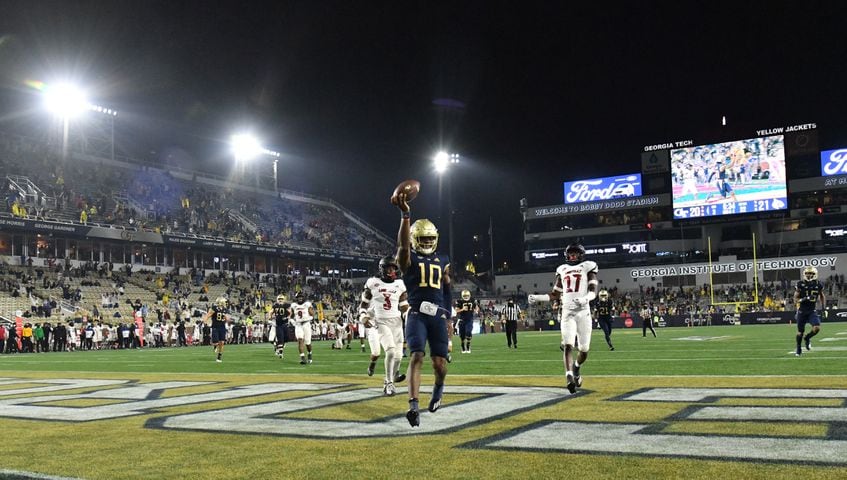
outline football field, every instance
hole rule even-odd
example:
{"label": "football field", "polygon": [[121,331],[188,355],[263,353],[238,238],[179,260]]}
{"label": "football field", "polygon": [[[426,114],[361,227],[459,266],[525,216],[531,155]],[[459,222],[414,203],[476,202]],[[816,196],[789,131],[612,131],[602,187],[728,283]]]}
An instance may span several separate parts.
{"label": "football field", "polygon": [[[209,347],[56,353],[0,356],[0,431],[4,432],[0,478],[36,478],[40,475],[89,479],[214,478],[503,478],[754,478],[847,478],[847,323],[830,323],[813,340],[812,349],[795,358],[793,325],[700,327],[658,329],[658,338],[642,337],[640,328],[613,331],[614,351],[609,351],[599,330],[594,332],[590,358],[583,368],[584,387],[574,396],[565,391],[558,332],[519,332],[519,349],[507,349],[503,333],[474,336],[471,354],[461,354],[457,339],[442,407],[437,413],[422,413],[420,429],[411,429],[404,417],[407,401],[404,381],[395,397],[382,397],[382,361],[373,377],[366,376],[368,356],[354,339],[353,350],[331,351],[329,342],[316,342],[313,365],[299,365],[294,344],[288,344],[284,361],[274,356],[270,344],[227,346],[219,365]],[[432,376],[425,377],[421,405],[428,403]]]}

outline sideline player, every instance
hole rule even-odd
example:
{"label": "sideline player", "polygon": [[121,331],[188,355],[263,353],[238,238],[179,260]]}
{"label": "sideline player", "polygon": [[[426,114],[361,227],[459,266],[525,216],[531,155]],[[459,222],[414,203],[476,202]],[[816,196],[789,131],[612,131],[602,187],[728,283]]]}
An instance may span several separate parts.
{"label": "sideline player", "polygon": [[439,235],[436,226],[428,219],[419,219],[410,225],[410,210],[405,192],[391,200],[402,213],[398,235],[397,260],[408,290],[409,312],[406,319],[406,339],[411,353],[408,371],[409,385],[409,408],[405,416],[412,427],[420,426],[419,402],[418,398],[420,387],[422,366],[426,344],[429,344],[435,381],[428,408],[429,412],[436,412],[441,404],[447,370],[448,342],[447,323],[452,310],[452,302],[450,288],[449,257],[436,253]]}
{"label": "sideline player", "polygon": [[211,333],[212,341],[216,355],[216,362],[221,363],[224,346],[226,339],[226,324],[229,317],[227,310],[227,299],[221,296],[216,299],[214,304],[207,313],[203,321],[207,323],[211,317]]}
{"label": "sideline player", "polygon": [[[810,266],[803,269],[801,280],[796,285],[794,296],[794,301],[797,306],[796,317],[797,324],[796,345],[795,357],[802,355],[801,341],[805,340],[805,346],[807,350],[811,350],[811,346],[810,339],[819,333],[820,329],[820,318],[816,310],[816,302],[820,300],[822,308],[826,305],[823,290],[823,285],[818,279],[818,272],[816,267]],[[804,336],[805,328],[808,322],[812,327],[810,332]]]}
{"label": "sideline player", "polygon": [[360,321],[368,328],[368,338],[371,350],[370,363],[367,370],[368,376],[373,376],[376,363],[380,355],[381,348],[385,350],[384,366],[385,370],[383,391],[385,395],[392,396],[397,392],[394,383],[402,382],[407,375],[398,373],[402,359],[403,329],[403,319],[409,308],[405,284],[397,275],[399,268],[393,256],[385,256],[379,262],[380,277],[372,277],[367,280],[362,295],[359,313]]}
{"label": "sideline player", "polygon": [[[305,296],[302,292],[298,292],[295,296],[295,301],[291,306],[291,310],[295,327],[295,336],[298,342],[298,347],[301,365],[312,364],[312,347],[311,343],[312,331],[311,323],[314,317],[315,310],[311,302],[306,300]],[[306,357],[306,350],[308,353],[308,360]]]}
{"label": "sideline player", "polygon": [[288,327],[291,316],[291,305],[285,301],[286,299],[285,295],[281,294],[276,297],[276,302],[272,307],[271,311],[275,321],[275,326],[274,343],[275,353],[280,359],[284,359],[284,351],[285,345],[288,340]]}
{"label": "sideline player", "polygon": [[459,332],[462,344],[462,353],[471,353],[471,344],[474,314],[477,310],[475,303],[471,297],[471,293],[468,289],[461,292],[461,299],[457,304],[456,310],[459,318]]}
{"label": "sideline player", "polygon": [[595,312],[597,313],[598,323],[601,329],[603,330],[606,342],[608,344],[610,351],[615,351],[611,341],[612,321],[613,302],[609,298],[609,293],[605,290],[601,290],[598,294],[598,298],[595,307]]}
{"label": "sideline player", "polygon": [[[560,301],[561,309],[561,326],[562,340],[565,345],[563,360],[566,373],[567,388],[572,395],[583,384],[579,369],[587,360],[590,345],[592,329],[592,321],[589,304],[595,298],[598,284],[597,276],[598,268],[596,262],[584,260],[585,248],[578,244],[572,244],[567,247],[565,252],[567,263],[559,266],[556,271],[554,287],[550,294],[540,295],[529,295],[527,300],[531,303],[542,301]],[[574,363],[572,351],[578,339],[578,354]]]}

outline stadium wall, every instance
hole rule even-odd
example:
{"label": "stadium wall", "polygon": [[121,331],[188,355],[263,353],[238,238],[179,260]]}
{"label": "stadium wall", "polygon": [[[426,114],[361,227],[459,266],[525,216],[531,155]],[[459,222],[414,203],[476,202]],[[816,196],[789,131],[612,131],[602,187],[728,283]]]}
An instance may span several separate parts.
{"label": "stadium wall", "polygon": [[[710,284],[709,263],[685,263],[664,265],[652,267],[646,266],[604,269],[601,260],[597,258],[601,288],[615,288],[627,290],[650,286],[661,287],[676,286],[669,280],[694,275],[694,285]],[[825,279],[833,275],[847,275],[847,254],[805,256],[761,258],[757,260],[757,268],[759,275],[759,281],[763,282],[763,272],[794,270],[796,274],[783,277],[792,282],[800,279],[800,272],[803,267],[810,265],[818,268],[820,278]],[[520,293],[545,293],[551,291],[555,268],[551,267],[548,273],[501,275],[496,277],[497,291],[503,294]],[[753,260],[738,260],[733,256],[723,256],[713,262],[713,273],[744,273],[745,282],[753,285]]]}

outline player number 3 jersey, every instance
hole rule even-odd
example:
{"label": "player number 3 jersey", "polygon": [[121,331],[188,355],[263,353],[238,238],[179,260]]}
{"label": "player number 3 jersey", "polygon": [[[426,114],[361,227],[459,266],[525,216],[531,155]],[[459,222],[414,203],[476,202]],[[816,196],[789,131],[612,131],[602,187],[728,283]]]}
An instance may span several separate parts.
{"label": "player number 3 jersey", "polygon": [[588,274],[592,272],[597,273],[598,269],[597,264],[592,261],[584,261],[576,265],[564,264],[559,266],[556,271],[555,290],[561,292],[561,301],[563,305],[573,301],[574,299],[585,297],[588,293]]}
{"label": "player number 3 jersey", "polygon": [[399,318],[401,314],[399,308],[400,297],[406,290],[403,280],[397,279],[391,282],[385,282],[377,277],[372,277],[365,283],[365,288],[369,290],[371,295],[370,309],[375,319]]}

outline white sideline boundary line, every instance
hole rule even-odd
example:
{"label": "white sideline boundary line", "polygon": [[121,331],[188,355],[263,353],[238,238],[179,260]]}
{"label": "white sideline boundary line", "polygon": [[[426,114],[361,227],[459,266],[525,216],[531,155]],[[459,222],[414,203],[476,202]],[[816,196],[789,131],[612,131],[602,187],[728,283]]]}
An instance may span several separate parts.
{"label": "white sideline boundary line", "polygon": [[[47,371],[39,373],[48,373],[53,374],[52,378],[77,378],[73,375],[103,375],[122,379],[138,375],[176,376],[180,377],[191,376],[239,377],[254,376],[314,376],[314,374],[285,372],[273,373],[250,373],[216,372],[179,373],[173,372],[150,373],[128,372],[69,371]],[[797,378],[796,374],[784,375],[729,375],[725,374],[715,375],[645,375],[623,374],[592,374],[591,378]],[[557,378],[565,376],[563,373],[550,375],[544,374],[510,374],[496,375],[497,378],[525,378],[542,377]],[[447,378],[462,377],[471,377],[492,378],[492,374],[449,374]],[[325,376],[361,379],[365,374],[320,374]],[[832,378],[847,377],[847,375],[806,374],[802,377]],[[35,383],[39,382],[40,378],[25,377]],[[843,357],[833,357],[839,360]],[[28,376],[33,372],[26,372]]]}

